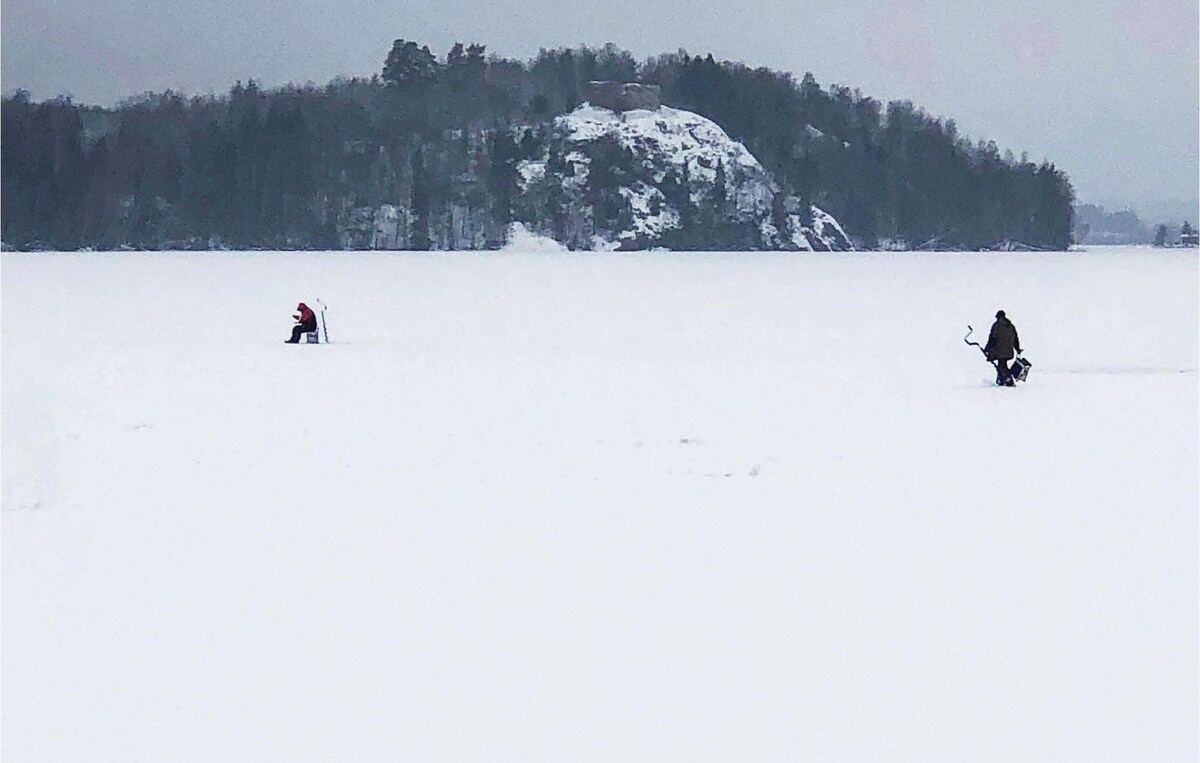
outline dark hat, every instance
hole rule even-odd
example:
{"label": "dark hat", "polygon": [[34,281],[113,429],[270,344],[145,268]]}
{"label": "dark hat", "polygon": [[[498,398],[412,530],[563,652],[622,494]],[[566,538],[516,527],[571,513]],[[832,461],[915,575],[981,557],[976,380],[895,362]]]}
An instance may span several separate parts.
{"label": "dark hat", "polygon": [[995,315],[996,319],[1001,319],[1006,317],[1005,313],[1003,310],[999,310]]}
{"label": "dark hat", "polygon": [[300,302],[297,307],[297,309],[304,308],[306,307],[305,303],[301,302]]}

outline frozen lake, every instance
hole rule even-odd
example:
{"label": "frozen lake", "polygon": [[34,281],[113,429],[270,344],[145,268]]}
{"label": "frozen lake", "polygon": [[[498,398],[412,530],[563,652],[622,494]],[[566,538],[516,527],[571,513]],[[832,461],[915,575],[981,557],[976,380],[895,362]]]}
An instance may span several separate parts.
{"label": "frozen lake", "polygon": [[[1196,251],[1098,248],[1063,254],[683,254],[393,253],[3,254],[2,757],[7,760],[1195,760],[1198,751],[1200,423],[1200,286]],[[982,342],[999,307],[1015,322],[1033,369],[1026,385],[998,390],[978,350],[962,343],[969,322]],[[285,346],[296,302],[328,303],[329,346]]]}

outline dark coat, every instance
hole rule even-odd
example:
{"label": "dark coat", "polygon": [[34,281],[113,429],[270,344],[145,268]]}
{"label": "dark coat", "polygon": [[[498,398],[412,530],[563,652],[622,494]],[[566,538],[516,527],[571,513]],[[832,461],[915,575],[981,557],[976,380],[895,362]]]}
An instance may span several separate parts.
{"label": "dark coat", "polygon": [[1021,352],[1019,339],[1015,326],[1005,317],[997,319],[991,328],[988,340],[984,348],[985,355],[989,361],[1003,360],[1007,361],[1014,357],[1014,352]]}

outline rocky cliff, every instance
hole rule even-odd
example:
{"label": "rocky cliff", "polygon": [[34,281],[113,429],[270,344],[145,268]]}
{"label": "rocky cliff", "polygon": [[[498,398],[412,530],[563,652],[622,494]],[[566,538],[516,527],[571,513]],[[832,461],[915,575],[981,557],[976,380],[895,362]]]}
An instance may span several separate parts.
{"label": "rocky cliff", "polygon": [[586,104],[555,121],[539,156],[520,162],[516,214],[530,229],[575,249],[641,249],[662,246],[674,249],[751,249],[833,251],[852,249],[846,234],[830,215],[783,192],[751,153],[710,120],[691,112],[666,107],[618,112]]}

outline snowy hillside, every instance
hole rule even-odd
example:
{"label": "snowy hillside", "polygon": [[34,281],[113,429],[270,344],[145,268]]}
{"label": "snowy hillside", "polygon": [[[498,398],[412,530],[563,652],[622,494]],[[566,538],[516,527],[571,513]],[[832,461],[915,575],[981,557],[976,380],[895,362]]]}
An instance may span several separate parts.
{"label": "snowy hillside", "polygon": [[[726,243],[741,248],[831,251],[852,248],[844,232],[832,217],[813,206],[802,215],[798,198],[786,196],[750,152],[710,120],[691,112],[665,107],[620,112],[584,105],[557,120],[546,153],[541,158],[522,162],[519,171],[531,221],[576,248],[619,248],[638,249],[675,243],[669,235],[681,227],[687,214],[701,219],[710,246],[732,236]],[[597,200],[610,190],[617,208],[604,219],[596,219]],[[554,231],[554,220],[565,216],[569,220]],[[547,214],[538,201],[559,214]],[[698,227],[693,218],[685,228]],[[598,162],[607,165],[603,171],[597,169]]]}
{"label": "snowy hillside", "polygon": [[[2,265],[1,757],[7,761],[515,760],[1194,761],[1197,714],[1200,297],[1195,252],[1114,249],[1051,255],[1008,254],[448,253],[4,254]],[[1023,387],[995,389],[978,351],[961,341],[968,322],[984,333],[996,308],[1007,310],[1035,367]],[[329,346],[285,346],[295,304],[328,302]]]}

